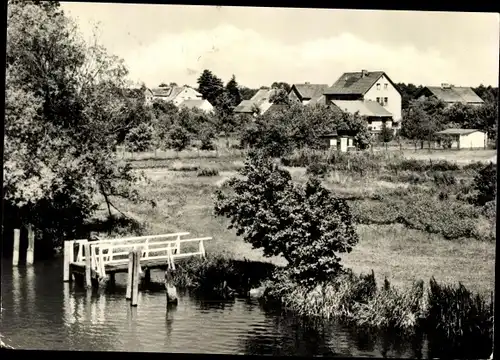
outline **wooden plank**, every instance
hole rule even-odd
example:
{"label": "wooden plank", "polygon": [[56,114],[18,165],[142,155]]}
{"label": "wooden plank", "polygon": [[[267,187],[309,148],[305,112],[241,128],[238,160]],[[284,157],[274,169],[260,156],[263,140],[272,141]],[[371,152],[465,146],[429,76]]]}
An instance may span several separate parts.
{"label": "wooden plank", "polygon": [[19,261],[19,257],[20,237],[20,229],[14,229],[14,237],[13,256],[13,266],[18,266]]}

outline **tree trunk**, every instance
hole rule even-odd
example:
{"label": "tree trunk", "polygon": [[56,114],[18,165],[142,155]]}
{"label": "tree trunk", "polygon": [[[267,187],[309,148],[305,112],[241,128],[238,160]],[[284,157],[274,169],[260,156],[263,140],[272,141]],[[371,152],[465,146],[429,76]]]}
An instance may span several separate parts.
{"label": "tree trunk", "polygon": [[100,184],[101,193],[103,194],[108,210],[109,216],[110,221],[113,217],[111,210],[111,207],[110,202],[108,196],[104,190],[104,188],[102,184]]}

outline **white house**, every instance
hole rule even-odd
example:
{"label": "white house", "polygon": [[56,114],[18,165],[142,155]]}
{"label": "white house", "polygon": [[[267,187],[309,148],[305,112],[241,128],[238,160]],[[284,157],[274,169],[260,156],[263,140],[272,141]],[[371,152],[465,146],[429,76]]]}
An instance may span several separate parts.
{"label": "white house", "polygon": [[[390,113],[392,117],[391,121],[393,128],[400,128],[402,116],[402,97],[400,91],[384,71],[371,71],[363,70],[359,72],[349,72],[345,73],[329,88],[324,91],[325,100],[326,104],[330,104],[334,101],[342,101],[344,106],[349,101],[356,101],[358,105],[353,108],[369,108],[380,114]],[[378,103],[385,111],[376,108],[372,102]],[[367,103],[361,106],[360,102]],[[372,127],[379,127],[372,124]]]}
{"label": "white house", "polygon": [[206,112],[210,112],[214,109],[213,107],[208,100],[204,99],[187,99],[180,103],[179,107],[185,107],[191,109],[196,108],[202,110]]}
{"label": "white house", "polygon": [[166,101],[172,102],[174,105],[178,106],[186,100],[201,100],[203,96],[199,92],[192,88],[187,86],[171,86],[167,87],[160,87],[151,89],[152,94],[154,99],[160,99]]}
{"label": "white house", "polygon": [[485,148],[487,145],[487,133],[476,129],[461,129],[453,128],[451,129],[447,129],[436,133],[440,139],[438,142],[440,146],[445,146],[446,142],[450,148],[457,149],[474,149]]}

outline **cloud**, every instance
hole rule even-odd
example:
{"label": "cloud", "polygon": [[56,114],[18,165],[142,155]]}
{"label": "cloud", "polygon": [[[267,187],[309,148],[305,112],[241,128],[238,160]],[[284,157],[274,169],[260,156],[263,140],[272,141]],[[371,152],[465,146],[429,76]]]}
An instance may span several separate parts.
{"label": "cloud", "polygon": [[[469,59],[457,59],[433,49],[427,50],[420,50],[409,44],[402,46],[389,46],[366,41],[352,34],[345,33],[338,36],[319,38],[292,45],[279,42],[271,37],[267,37],[252,29],[241,29],[235,26],[222,24],[209,31],[191,31],[174,34],[166,34],[149,44],[134,49],[122,55],[129,67],[131,77],[145,81],[148,86],[155,86],[164,81],[173,81],[180,83],[195,84],[198,76],[205,69],[209,69],[226,82],[233,73],[241,85],[256,87],[262,85],[268,85],[274,81],[333,83],[343,71],[358,71],[362,69],[386,71],[395,82],[410,82],[426,84],[438,84],[442,82],[449,82],[459,85],[477,85],[477,78],[486,83],[495,83],[498,78],[498,66],[493,66],[494,61],[478,58],[473,53]],[[465,69],[476,69],[470,74]]]}

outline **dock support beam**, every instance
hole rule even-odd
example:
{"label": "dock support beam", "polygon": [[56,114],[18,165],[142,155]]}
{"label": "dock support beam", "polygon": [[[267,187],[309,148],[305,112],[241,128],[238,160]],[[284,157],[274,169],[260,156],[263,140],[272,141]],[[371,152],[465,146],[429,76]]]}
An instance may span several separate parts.
{"label": "dock support beam", "polygon": [[126,300],[127,299],[131,299],[132,293],[132,285],[134,262],[134,257],[133,252],[129,252],[129,259],[127,277]]}
{"label": "dock support beam", "polygon": [[71,280],[70,265],[74,260],[74,241],[65,241],[64,244],[64,269],[63,282],[67,282]]}
{"label": "dock support beam", "polygon": [[91,260],[90,245],[88,242],[84,244],[85,264],[85,285],[88,289],[92,287],[91,276]]}
{"label": "dock support beam", "polygon": [[133,255],[133,268],[132,285],[131,283],[132,291],[131,302],[131,306],[137,306],[138,295],[139,291],[140,271],[140,262],[141,250],[134,250]]}
{"label": "dock support beam", "polygon": [[14,233],[13,260],[13,266],[18,266],[19,261],[19,257],[20,237],[20,229],[14,229]]}
{"label": "dock support beam", "polygon": [[35,238],[35,234],[32,223],[27,226],[28,232],[28,244],[26,260],[26,264],[31,266],[34,262],[34,252]]}
{"label": "dock support beam", "polygon": [[165,281],[166,293],[167,305],[170,304],[177,304],[178,300],[176,288],[173,281],[172,269],[168,268],[165,272]]}

